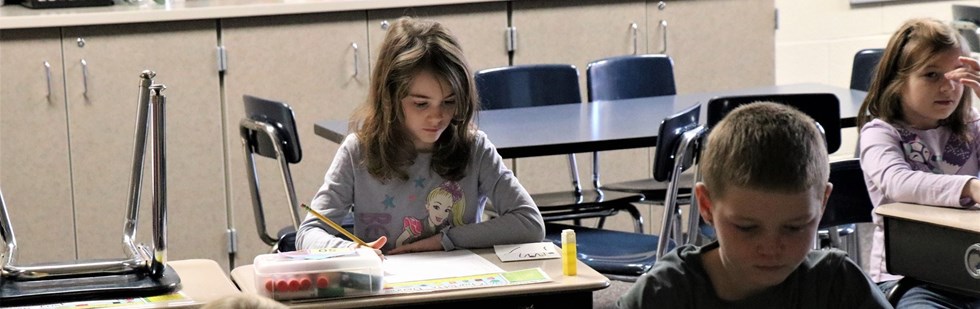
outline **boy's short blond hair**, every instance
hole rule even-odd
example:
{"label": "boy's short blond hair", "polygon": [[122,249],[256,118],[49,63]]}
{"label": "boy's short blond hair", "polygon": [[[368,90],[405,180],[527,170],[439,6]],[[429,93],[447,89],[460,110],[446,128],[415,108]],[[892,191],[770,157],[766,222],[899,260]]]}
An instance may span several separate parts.
{"label": "boy's short blond hair", "polygon": [[727,115],[711,130],[701,158],[702,179],[714,200],[723,197],[729,187],[734,187],[790,193],[796,193],[819,187],[820,192],[829,179],[829,163],[825,139],[812,118],[789,106],[771,102],[757,102],[738,107]]}

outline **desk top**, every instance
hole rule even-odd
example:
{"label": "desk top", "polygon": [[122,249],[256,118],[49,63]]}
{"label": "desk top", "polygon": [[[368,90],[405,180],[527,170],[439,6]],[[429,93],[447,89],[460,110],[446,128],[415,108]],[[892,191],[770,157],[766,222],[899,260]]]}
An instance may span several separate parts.
{"label": "desk top", "polygon": [[200,259],[192,259],[188,260],[169,261],[168,264],[177,272],[181,279],[181,291],[188,297],[198,303],[206,303],[217,300],[226,296],[233,295],[241,293],[219,265],[214,260]]}
{"label": "desk top", "polygon": [[[835,94],[839,98],[842,127],[855,127],[856,113],[867,93],[861,91],[820,84],[794,84],[711,92],[592,102],[588,104],[572,104],[480,111],[476,120],[479,128],[486,133],[503,158],[526,157],[647,147],[655,146],[660,123],[664,118],[695,104],[704,104],[714,97],[760,94],[827,93]],[[318,135],[339,144],[348,133],[348,122],[344,120],[315,122],[314,131]],[[706,118],[707,108],[702,108],[702,123]]]}
{"label": "desk top", "polygon": [[899,218],[909,220],[944,226],[965,231],[980,233],[980,208],[962,209],[934,206],[903,203],[894,203],[879,206],[874,210],[878,214],[887,217]]}
{"label": "desk top", "polygon": [[[329,300],[319,302],[288,304],[294,308],[356,308],[414,304],[432,302],[506,296],[520,296],[539,293],[551,293],[577,291],[591,291],[603,289],[609,286],[609,281],[606,277],[579,261],[577,276],[566,276],[562,275],[561,259],[553,259],[507,262],[501,262],[491,248],[471,250],[475,253],[495,264],[505,271],[511,271],[539,267],[552,278],[551,282],[522,285],[441,291],[405,294],[385,295]],[[241,288],[244,293],[256,293],[253,264],[236,267],[231,273],[231,277]]]}

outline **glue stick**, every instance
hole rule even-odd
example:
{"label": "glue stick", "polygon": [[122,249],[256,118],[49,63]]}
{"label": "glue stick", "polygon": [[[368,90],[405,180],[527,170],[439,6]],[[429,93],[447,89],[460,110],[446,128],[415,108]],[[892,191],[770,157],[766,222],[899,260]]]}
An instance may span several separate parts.
{"label": "glue stick", "polygon": [[561,234],[562,248],[562,264],[563,274],[567,276],[575,276],[577,273],[577,247],[575,233],[573,229],[564,229]]}

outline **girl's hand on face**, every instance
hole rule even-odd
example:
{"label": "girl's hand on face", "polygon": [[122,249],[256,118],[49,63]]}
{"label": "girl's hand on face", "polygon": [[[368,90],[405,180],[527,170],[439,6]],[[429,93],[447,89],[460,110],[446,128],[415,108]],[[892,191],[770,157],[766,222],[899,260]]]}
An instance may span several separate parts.
{"label": "girl's hand on face", "polygon": [[441,244],[442,233],[436,233],[436,234],[427,238],[414,242],[410,244],[406,244],[398,247],[388,252],[388,254],[394,255],[396,254],[416,252],[436,251],[443,250],[442,242]]}
{"label": "girl's hand on face", "polygon": [[980,72],[980,62],[976,59],[969,57],[962,56],[958,59],[963,63],[964,66],[955,70],[945,73],[946,78],[960,83],[973,89],[974,93],[980,94]]}

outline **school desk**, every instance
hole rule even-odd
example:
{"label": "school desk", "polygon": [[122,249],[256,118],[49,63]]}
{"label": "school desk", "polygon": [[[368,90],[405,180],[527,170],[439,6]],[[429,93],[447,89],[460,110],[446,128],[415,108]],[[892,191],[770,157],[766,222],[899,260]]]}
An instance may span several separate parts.
{"label": "school desk", "polygon": [[[417,307],[421,308],[450,306],[461,308],[472,306],[499,308],[592,308],[592,292],[608,287],[609,282],[607,278],[581,262],[577,261],[577,276],[562,276],[561,259],[530,260],[526,261],[501,262],[492,249],[474,249],[474,253],[495,264],[505,271],[512,271],[539,267],[553,280],[549,282],[521,285],[438,291],[406,294],[381,295],[307,302],[285,303],[294,308],[355,308],[378,307]],[[236,267],[231,273],[231,277],[244,293],[256,293],[253,264]]]}
{"label": "school desk", "polygon": [[980,297],[980,208],[961,209],[901,203],[894,203],[879,206],[875,209],[876,213],[884,217],[886,261],[888,272],[913,278],[958,291],[962,293]]}
{"label": "school desk", "polygon": [[[113,299],[78,301],[66,301],[62,303],[55,303],[24,306],[28,308],[49,308],[65,306],[79,308],[108,307],[170,308],[196,308],[224,297],[241,294],[241,292],[228,277],[225,272],[215,261],[206,259],[191,259],[187,260],[168,261],[167,264],[171,266],[180,278],[180,289],[173,294],[150,297],[143,297],[128,299]],[[142,303],[145,301],[152,301],[149,303]]]}
{"label": "school desk", "polygon": [[[857,111],[867,92],[820,84],[792,84],[721,91],[593,102],[589,104],[570,104],[480,111],[477,119],[478,127],[490,137],[502,158],[514,158],[648,147],[655,146],[660,121],[670,115],[695,104],[706,104],[712,97],[761,94],[822,93],[834,93],[840,101],[841,127],[854,127]],[[317,135],[340,144],[348,132],[348,122],[344,120],[315,122],[314,130]],[[706,113],[707,108],[703,108],[701,113]],[[702,121],[708,117],[701,115]],[[666,105],[672,108],[659,108]]]}

